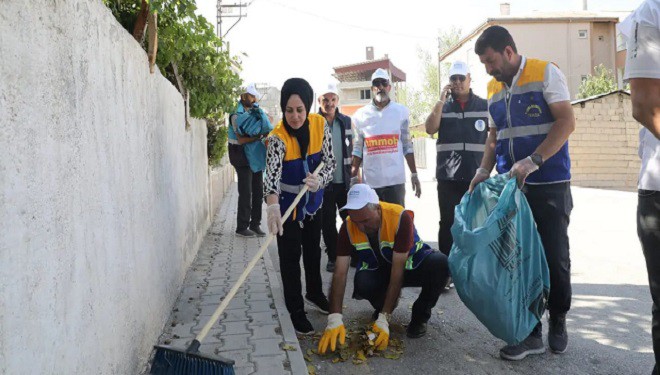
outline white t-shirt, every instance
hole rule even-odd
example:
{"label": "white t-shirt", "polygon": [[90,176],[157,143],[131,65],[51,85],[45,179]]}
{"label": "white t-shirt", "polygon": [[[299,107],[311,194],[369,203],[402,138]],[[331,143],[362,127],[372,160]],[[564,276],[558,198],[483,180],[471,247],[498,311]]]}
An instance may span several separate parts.
{"label": "white t-shirt", "polygon": [[[660,79],[660,0],[646,0],[628,17],[618,25],[619,30],[627,40],[627,54],[624,78],[649,78]],[[639,176],[638,189],[660,191],[660,140],[645,128],[641,128],[639,136],[639,154],[642,163]]]}
{"label": "white t-shirt", "polygon": [[378,188],[406,183],[404,160],[404,155],[414,152],[409,133],[409,109],[397,102],[391,102],[381,110],[371,103],[361,108],[353,115],[352,120],[357,136],[354,144],[353,155],[362,158],[363,181],[373,188]]}

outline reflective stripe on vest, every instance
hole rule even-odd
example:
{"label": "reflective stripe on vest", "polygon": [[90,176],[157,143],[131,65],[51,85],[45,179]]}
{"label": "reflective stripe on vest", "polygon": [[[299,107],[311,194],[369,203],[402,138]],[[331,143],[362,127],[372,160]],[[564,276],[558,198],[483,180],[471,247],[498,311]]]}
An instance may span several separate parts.
{"label": "reflective stripe on vest", "polygon": [[452,112],[442,113],[442,118],[456,118],[460,119],[465,118],[481,118],[486,117],[486,119],[489,115],[489,111],[472,111],[470,112]]}
{"label": "reflective stripe on vest", "polygon": [[350,158],[344,158],[343,161],[344,165],[351,165],[352,163],[352,158],[348,157]]}
{"label": "reflective stripe on vest", "polygon": [[451,143],[447,144],[436,144],[436,148],[438,152],[451,151],[463,151],[484,152],[485,147],[484,144],[464,143]]}
{"label": "reflective stripe on vest", "polygon": [[554,123],[546,123],[541,125],[519,126],[520,127],[507,128],[497,131],[497,140],[506,139],[520,137],[524,137],[534,135],[543,135],[548,134]]}

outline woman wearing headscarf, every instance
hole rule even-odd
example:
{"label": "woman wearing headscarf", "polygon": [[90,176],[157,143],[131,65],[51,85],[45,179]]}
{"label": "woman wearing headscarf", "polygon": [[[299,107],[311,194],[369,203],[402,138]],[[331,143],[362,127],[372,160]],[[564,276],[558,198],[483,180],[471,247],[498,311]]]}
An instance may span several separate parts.
{"label": "woman wearing headscarf", "polygon": [[[321,257],[320,241],[321,237],[321,215],[315,215],[321,206],[324,188],[332,178],[335,167],[330,130],[322,116],[310,112],[313,99],[313,91],[308,82],[300,78],[291,78],[284,83],[281,92],[280,106],[284,115],[267,139],[266,169],[264,191],[266,197],[269,232],[277,235],[278,253],[286,307],[290,314],[295,330],[300,333],[313,333],[313,328],[306,316],[302,294],[300,260],[301,254],[305,271],[306,290],[305,299],[327,315],[329,306],[327,298],[323,292],[320,269]],[[286,221],[282,223],[282,215],[292,203],[298,193],[306,184],[309,188]],[[324,166],[316,176],[312,174],[322,160]]]}

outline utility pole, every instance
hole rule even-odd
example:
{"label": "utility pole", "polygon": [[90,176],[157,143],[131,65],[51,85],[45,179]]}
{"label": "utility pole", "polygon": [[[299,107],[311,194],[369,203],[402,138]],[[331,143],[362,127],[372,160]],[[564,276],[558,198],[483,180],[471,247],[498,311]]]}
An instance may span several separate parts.
{"label": "utility pole", "polygon": [[[217,33],[218,37],[224,40],[225,37],[228,33],[243,17],[247,17],[246,7],[250,4],[245,4],[241,2],[232,4],[223,4],[223,0],[217,0]],[[222,20],[226,18],[238,18],[223,34],[222,30]]]}

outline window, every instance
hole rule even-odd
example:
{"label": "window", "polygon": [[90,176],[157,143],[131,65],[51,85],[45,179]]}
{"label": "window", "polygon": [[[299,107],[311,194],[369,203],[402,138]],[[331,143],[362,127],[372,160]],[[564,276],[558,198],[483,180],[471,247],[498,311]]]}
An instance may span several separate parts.
{"label": "window", "polygon": [[367,100],[371,99],[371,90],[369,89],[364,89],[360,90],[360,99],[363,100]]}
{"label": "window", "polygon": [[578,33],[578,38],[582,39],[586,39],[588,35],[588,34],[587,30],[579,30]]}

